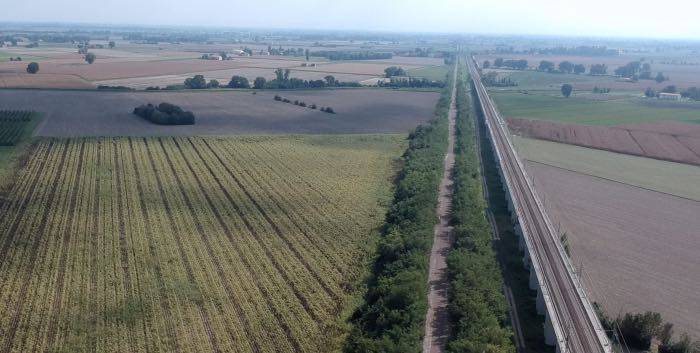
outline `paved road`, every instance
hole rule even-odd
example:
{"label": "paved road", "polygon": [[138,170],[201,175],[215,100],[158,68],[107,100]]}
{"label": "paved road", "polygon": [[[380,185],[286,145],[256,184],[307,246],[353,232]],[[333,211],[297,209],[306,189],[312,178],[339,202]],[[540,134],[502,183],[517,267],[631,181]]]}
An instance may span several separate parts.
{"label": "paved road", "polygon": [[[428,297],[429,305],[425,321],[425,334],[423,342],[423,353],[440,353],[445,351],[445,346],[450,333],[448,305],[448,289],[449,285],[447,271],[446,258],[452,246],[453,240],[453,228],[449,225],[452,200],[452,188],[453,182],[452,178],[455,160],[454,151],[455,142],[456,106],[456,78],[457,68],[453,75],[453,83],[451,101],[448,116],[449,121],[448,146],[444,161],[444,173],[439,188],[437,213],[439,220],[434,229],[434,239],[431,251],[429,271],[429,292]],[[458,69],[459,61],[456,66]]]}
{"label": "paved road", "polygon": [[558,235],[547,216],[523,166],[514,149],[504,122],[481,82],[480,75],[473,60],[469,60],[470,70],[498,156],[523,232],[531,250],[531,261],[533,268],[540,276],[541,287],[548,313],[555,330],[561,352],[590,353],[603,353],[611,351],[608,341],[576,276],[575,271],[563,250]]}

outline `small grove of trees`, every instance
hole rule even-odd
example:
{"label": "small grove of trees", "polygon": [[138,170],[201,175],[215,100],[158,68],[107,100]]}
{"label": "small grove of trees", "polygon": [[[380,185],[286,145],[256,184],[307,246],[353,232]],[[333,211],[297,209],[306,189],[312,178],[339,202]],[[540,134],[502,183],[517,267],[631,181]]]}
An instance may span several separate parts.
{"label": "small grove of trees", "polygon": [[373,52],[365,51],[361,52],[343,51],[317,51],[313,52],[310,52],[309,55],[315,57],[324,57],[332,61],[341,60],[371,60],[390,59],[393,57],[393,53],[389,52]]}
{"label": "small grove of trees", "polygon": [[390,66],[392,67],[389,67],[384,70],[385,74],[386,77],[389,78],[395,76],[406,76],[406,72],[403,68],[394,66]]}
{"label": "small grove of trees", "polygon": [[517,83],[511,80],[510,77],[503,77],[499,78],[497,72],[489,72],[482,76],[482,81],[486,86],[495,87],[508,87],[517,86]]}
{"label": "small grove of trees", "polygon": [[606,64],[593,64],[590,69],[589,72],[590,75],[605,75],[607,74],[607,70],[608,68]]}
{"label": "small grove of trees", "polygon": [[18,56],[19,57],[10,57],[9,60],[12,61],[22,61],[22,58]]}
{"label": "small grove of trees", "polygon": [[691,87],[681,92],[681,94],[684,98],[688,98],[694,100],[700,100],[700,88],[696,87]]}
{"label": "small grove of trees", "polygon": [[39,70],[39,64],[36,62],[32,62],[27,66],[26,71],[31,74],[36,74]]}
{"label": "small grove of trees", "polygon": [[[302,107],[307,107],[310,109],[316,110],[318,108],[316,104],[312,104],[308,105],[305,102],[297,100],[291,101],[290,99],[282,97],[278,95],[275,95],[274,98],[275,101],[292,104]],[[326,113],[332,114],[336,114],[333,108],[329,107],[321,107],[319,110]]]}
{"label": "small grove of trees", "polygon": [[659,353],[700,353],[700,342],[694,341],[686,334],[680,335],[680,339],[676,341],[673,340],[673,324],[664,322],[661,315],[656,312],[632,313],[627,313],[623,316],[613,319],[605,315],[598,304],[594,302],[594,306],[604,328],[615,343],[621,343],[635,349],[646,350],[650,348],[653,339],[657,339],[660,343],[659,348]]}
{"label": "small grove of trees", "polygon": [[440,81],[433,81],[423,78],[419,78],[410,77],[403,79],[393,79],[389,82],[379,82],[378,85],[380,87],[403,88],[441,88],[445,86],[444,82]]}
{"label": "small grove of trees", "polygon": [[109,41],[108,45],[110,49],[116,48],[115,47],[116,45],[114,41]]}
{"label": "small grove of trees", "polygon": [[490,68],[491,64],[489,60],[485,60],[482,65],[483,70],[484,69],[486,69]]}
{"label": "small grove of trees", "polygon": [[87,53],[84,58],[85,60],[88,64],[92,64],[94,63],[96,59],[96,55],[93,53]]}
{"label": "small grove of trees", "polygon": [[253,88],[258,89],[264,89],[266,85],[267,81],[264,77],[256,77],[253,84]]}
{"label": "small grove of trees", "polygon": [[564,97],[569,98],[573,91],[573,86],[570,84],[563,84],[561,87],[561,92]]}
{"label": "small grove of trees", "polygon": [[563,61],[558,64],[558,66],[559,70],[564,73],[572,73],[574,68],[574,64],[568,61]]}
{"label": "small grove of trees", "polygon": [[553,62],[545,60],[543,60],[539,63],[538,70],[540,71],[547,72],[551,72],[554,70],[555,66],[555,65]]}
{"label": "small grove of trees", "polygon": [[517,60],[515,59],[511,59],[505,60],[502,58],[497,58],[494,62],[494,66],[497,67],[501,67],[513,69],[518,70],[523,70],[527,69],[528,65],[528,64],[527,60],[521,59]]}
{"label": "small grove of trees", "polygon": [[208,85],[203,75],[195,75],[194,77],[188,78],[184,81],[184,84],[185,88],[192,89],[203,89],[208,88]]}
{"label": "small grove of trees", "polygon": [[573,72],[576,74],[581,74],[585,73],[586,69],[584,65],[582,64],[575,64],[573,68]]}
{"label": "small grove of trees", "polygon": [[228,84],[229,89],[230,88],[246,88],[244,89],[250,88],[250,84],[247,78],[242,76],[234,75],[231,79]]}
{"label": "small grove of trees", "polygon": [[195,123],[195,117],[193,113],[189,111],[185,111],[178,106],[168,103],[162,103],[157,106],[150,104],[137,106],[132,113],[156,124],[165,125],[191,125]]}

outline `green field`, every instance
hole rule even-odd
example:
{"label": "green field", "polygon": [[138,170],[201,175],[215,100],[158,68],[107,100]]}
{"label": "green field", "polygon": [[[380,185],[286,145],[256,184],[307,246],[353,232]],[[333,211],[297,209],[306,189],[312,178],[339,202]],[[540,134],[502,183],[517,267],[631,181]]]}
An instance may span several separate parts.
{"label": "green field", "polygon": [[700,201],[700,167],[634,156],[546,141],[518,137],[514,136],[514,142],[521,156],[525,159],[541,163],[644,188]]}
{"label": "green field", "polygon": [[537,71],[501,70],[495,70],[499,73],[499,77],[509,77],[512,81],[516,82],[519,86],[511,87],[506,87],[503,89],[512,90],[526,89],[543,90],[558,90],[562,84],[567,83],[571,84],[584,83],[596,84],[600,87],[606,87],[606,85],[615,81],[615,78],[608,76],[598,76],[567,74],[556,74]]}
{"label": "green field", "polygon": [[429,80],[440,81],[445,81],[447,75],[450,70],[450,68],[446,66],[427,66],[420,68],[407,70],[407,74],[410,76],[419,77],[425,78]]}
{"label": "green field", "polygon": [[[0,192],[2,192],[11,180],[12,173],[16,170],[17,164],[26,150],[33,132],[41,120],[41,115],[36,113],[32,113],[30,121],[22,123],[21,130],[17,138],[11,146],[0,144]],[[3,112],[0,112],[0,135],[3,129],[4,125],[2,119]]]}
{"label": "green field", "polygon": [[101,138],[45,139],[39,142],[0,210],[0,342],[3,352],[328,352],[338,351],[346,331],[344,324],[354,304],[358,281],[364,276],[377,230],[384,220],[397,160],[406,146],[405,135],[342,135],[338,136],[199,138]]}
{"label": "green field", "polygon": [[500,111],[507,117],[525,118],[591,125],[607,125],[611,126],[632,123],[672,120],[686,122],[700,123],[700,105],[695,108],[687,106],[671,107],[654,106],[640,103],[639,99],[628,99],[609,101],[602,101],[576,97],[565,98],[560,96],[541,94],[495,91],[491,93],[496,102]]}

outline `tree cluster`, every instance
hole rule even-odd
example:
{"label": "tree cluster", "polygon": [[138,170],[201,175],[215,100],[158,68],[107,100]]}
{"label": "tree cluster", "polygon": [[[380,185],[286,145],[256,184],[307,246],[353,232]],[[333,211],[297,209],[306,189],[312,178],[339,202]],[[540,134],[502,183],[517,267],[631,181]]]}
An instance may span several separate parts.
{"label": "tree cluster", "polygon": [[563,84],[561,87],[561,92],[564,97],[569,98],[573,91],[573,86],[570,84]]}
{"label": "tree cluster", "polygon": [[441,81],[433,81],[423,78],[419,78],[410,77],[403,79],[393,79],[389,82],[379,82],[378,85],[379,87],[402,88],[441,88],[445,86],[445,83]]}
{"label": "tree cluster", "polygon": [[[278,95],[275,95],[273,100],[285,103],[292,104],[302,107],[307,107],[314,110],[318,109],[318,106],[316,104],[312,104],[308,105],[305,102],[297,100],[291,101],[290,99],[282,97]],[[333,108],[329,107],[321,107],[319,110],[326,113],[332,114],[336,114]]]}
{"label": "tree cluster", "polygon": [[539,71],[553,73],[565,73],[569,74],[573,73],[577,74],[581,74],[585,73],[586,69],[583,64],[575,64],[568,61],[563,61],[558,64],[558,70],[553,62],[545,60],[542,60],[539,64],[537,70]]}
{"label": "tree cluster", "polygon": [[500,68],[506,68],[518,70],[523,70],[527,69],[528,65],[528,61],[523,59],[515,60],[517,59],[511,59],[505,60],[502,58],[498,58],[494,60],[493,66]]}
{"label": "tree cluster", "polygon": [[156,124],[165,125],[193,125],[195,122],[195,117],[193,113],[189,111],[185,111],[178,106],[168,103],[162,103],[157,106],[150,104],[137,106],[132,113]]}
{"label": "tree cluster", "polygon": [[[216,88],[220,87],[220,83],[216,80],[212,80],[209,82],[207,82],[203,75],[195,75],[194,77],[188,78],[184,82],[184,88],[191,89],[201,89]],[[168,89],[176,89],[179,87],[173,86],[168,86],[167,90]]]}
{"label": "tree cluster", "polygon": [[27,73],[34,74],[36,74],[39,70],[39,64],[35,62],[31,62],[27,67],[26,69]]}
{"label": "tree cluster", "polygon": [[388,213],[377,247],[377,255],[363,304],[358,309],[351,319],[353,327],[344,349],[346,353],[401,353],[420,352],[427,304],[428,278],[428,259],[432,242],[433,228],[436,222],[435,213],[439,183],[442,176],[444,152],[447,147],[447,117],[450,101],[450,89],[445,89],[437,105],[434,119],[428,124],[417,127],[409,136],[409,146],[403,157],[404,165],[397,178],[393,202]]}
{"label": "tree cluster", "polygon": [[606,64],[593,64],[590,69],[589,71],[590,75],[605,75],[607,74],[607,70],[608,68]]}
{"label": "tree cluster", "polygon": [[407,76],[406,72],[403,68],[394,66],[390,66],[392,67],[389,67],[384,70],[385,74],[385,77],[389,78],[395,76]]}
{"label": "tree cluster", "polygon": [[681,94],[684,98],[688,98],[694,100],[699,100],[700,102],[700,88],[696,87],[691,87],[681,92]]}
{"label": "tree cluster", "polygon": [[700,341],[694,341],[686,334],[681,334],[679,339],[674,341],[673,336],[673,324],[664,322],[661,315],[656,312],[634,313],[627,313],[614,319],[610,318],[603,312],[598,304],[594,302],[594,307],[608,336],[616,343],[622,344],[638,350],[649,350],[653,339],[657,339],[660,343],[658,353],[700,353]]}
{"label": "tree cluster", "polygon": [[466,87],[461,82],[458,86],[457,103],[458,112],[456,129],[457,141],[455,153],[453,201],[451,217],[454,228],[455,245],[447,257],[447,269],[450,283],[449,292],[449,310],[453,327],[453,333],[447,347],[449,353],[471,352],[516,353],[511,339],[512,331],[507,328],[507,304],[502,291],[503,280],[498,262],[492,246],[491,229],[486,217],[486,207],[483,196],[478,151],[476,144],[474,120],[469,116],[469,105],[467,99]]}
{"label": "tree cluster", "polygon": [[335,87],[360,87],[361,85],[356,82],[343,82],[336,80],[334,76],[330,75],[324,77],[324,80],[306,80],[290,77],[291,71],[290,69],[283,69],[279,68],[275,70],[275,79],[265,82],[265,89],[297,89]]}
{"label": "tree cluster", "polygon": [[498,73],[491,71],[482,76],[482,81],[486,86],[495,87],[513,87],[518,85],[517,82],[512,81],[510,77],[503,77],[499,78]]}

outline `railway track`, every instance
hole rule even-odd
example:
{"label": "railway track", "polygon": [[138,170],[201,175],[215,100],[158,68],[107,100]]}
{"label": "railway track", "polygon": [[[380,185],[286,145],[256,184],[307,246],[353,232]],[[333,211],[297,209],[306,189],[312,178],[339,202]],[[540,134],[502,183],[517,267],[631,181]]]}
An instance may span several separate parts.
{"label": "railway track", "polygon": [[539,288],[538,295],[546,308],[547,316],[545,326],[550,325],[553,332],[558,352],[587,353],[612,353],[611,346],[573,267],[560,242],[558,234],[548,217],[516,152],[510,139],[507,127],[482,83],[476,62],[472,59],[468,60],[469,68],[499,164],[515,212],[530,256],[531,270],[535,272]]}

